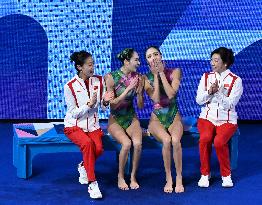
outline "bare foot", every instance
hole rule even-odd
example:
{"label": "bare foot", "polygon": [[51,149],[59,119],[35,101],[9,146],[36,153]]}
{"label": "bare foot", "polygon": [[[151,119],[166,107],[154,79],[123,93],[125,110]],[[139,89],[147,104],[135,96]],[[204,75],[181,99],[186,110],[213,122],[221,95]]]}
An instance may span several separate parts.
{"label": "bare foot", "polygon": [[172,178],[171,180],[167,180],[166,184],[164,188],[164,192],[167,193],[172,193],[173,191],[173,183]]}
{"label": "bare foot", "polygon": [[137,182],[135,178],[131,178],[130,188],[133,189],[138,189],[139,188],[139,184]]}
{"label": "bare foot", "polygon": [[122,190],[129,190],[129,188],[124,179],[125,178],[118,178],[118,188]]}
{"label": "bare foot", "polygon": [[175,191],[176,193],[180,193],[184,192],[184,187],[182,183],[182,176],[177,176],[176,179],[176,184]]}

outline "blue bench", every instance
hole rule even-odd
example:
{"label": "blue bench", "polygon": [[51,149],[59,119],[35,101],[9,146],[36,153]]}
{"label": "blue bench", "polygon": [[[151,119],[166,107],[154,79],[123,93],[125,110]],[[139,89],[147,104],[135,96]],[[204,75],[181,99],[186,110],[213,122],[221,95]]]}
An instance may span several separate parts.
{"label": "blue bench", "polygon": [[[27,123],[13,124],[13,129],[14,133],[13,140],[13,164],[17,169],[17,176],[24,179],[28,178],[32,176],[32,161],[34,157],[38,154],[43,153],[48,153],[71,152],[80,152],[79,148],[74,144],[65,136],[63,131],[64,127],[63,122],[51,122],[49,123]],[[108,136],[106,129],[107,123],[101,123],[101,127],[105,134],[103,141],[104,149],[107,150],[117,151],[117,155],[118,154],[122,146],[116,142],[109,134]]]}
{"label": "blue bench", "polygon": [[[79,152],[79,148],[74,144],[64,135],[63,130],[64,126],[62,122],[51,122],[49,123],[22,123],[13,125],[14,136],[13,137],[13,164],[17,169],[17,177],[26,179],[32,176],[32,160],[37,154],[44,153],[73,152]],[[196,119],[191,117],[183,118],[184,132],[182,139],[182,146],[186,147],[198,145],[199,135],[196,125]],[[108,133],[106,129],[108,123],[104,122],[101,122],[101,128],[105,134],[103,138],[103,145],[105,150],[116,151],[116,160],[118,160],[118,155],[120,151],[121,147]],[[238,137],[240,134],[238,129],[232,138],[229,143],[231,163],[231,168],[234,169],[237,167],[238,150]],[[162,146],[153,136],[145,136],[143,139],[143,149],[152,149],[161,148]],[[129,155],[125,170],[126,174],[129,174],[131,169],[132,161],[131,155]],[[141,126],[147,128],[148,120],[141,120]]]}

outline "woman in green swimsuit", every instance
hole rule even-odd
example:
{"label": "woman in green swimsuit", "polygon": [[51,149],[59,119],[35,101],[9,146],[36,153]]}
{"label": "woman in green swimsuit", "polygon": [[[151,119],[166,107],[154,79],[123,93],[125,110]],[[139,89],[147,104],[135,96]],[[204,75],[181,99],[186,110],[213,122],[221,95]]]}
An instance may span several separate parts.
{"label": "woman in green swimsuit", "polygon": [[129,187],[125,181],[124,176],[124,171],[125,165],[127,161],[129,151],[132,144],[134,148],[133,157],[130,188],[132,189],[138,189],[139,185],[136,179],[136,173],[140,157],[142,145],[142,131],[133,106],[133,100],[136,95],[137,97],[137,103],[139,108],[143,108],[143,96],[142,94],[144,85],[144,81],[141,75],[135,71],[140,65],[139,57],[137,52],[130,48],[125,48],[117,57],[123,64],[121,68],[106,75],[105,77],[107,89],[109,91],[114,91],[115,95],[114,99],[110,101],[111,112],[108,125],[108,131],[122,146],[119,156],[118,187],[123,190],[128,190]]}
{"label": "woman in green swimsuit", "polygon": [[171,146],[173,146],[173,156],[175,164],[176,170],[176,181],[175,192],[178,193],[184,192],[184,189],[182,181],[182,150],[180,141],[183,133],[183,128],[176,100],[176,95],[179,88],[181,76],[181,70],[179,69],[169,70],[164,68],[164,65],[162,61],[162,56],[160,50],[156,47],[152,46],[146,49],[146,59],[151,71],[145,77],[145,90],[154,102],[154,108],[151,117],[149,125],[148,130],[153,136],[163,144],[162,151],[163,158],[166,175],[166,183],[164,187],[164,192],[169,193],[173,192],[173,182],[171,172]]}

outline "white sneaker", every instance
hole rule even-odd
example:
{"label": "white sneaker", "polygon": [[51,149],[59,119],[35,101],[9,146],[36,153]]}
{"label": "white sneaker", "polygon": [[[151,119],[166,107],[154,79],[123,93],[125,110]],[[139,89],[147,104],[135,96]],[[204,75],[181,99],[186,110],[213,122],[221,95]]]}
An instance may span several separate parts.
{"label": "white sneaker", "polygon": [[78,166],[78,171],[80,175],[79,178],[79,183],[82,184],[88,184],[88,179],[86,171],[83,165],[83,161],[79,163]]}
{"label": "white sneaker", "polygon": [[212,177],[209,175],[201,175],[201,177],[199,181],[198,182],[198,186],[200,187],[204,187],[205,188],[209,187],[209,179]]}
{"label": "white sneaker", "polygon": [[222,185],[224,187],[233,187],[233,183],[231,177],[231,175],[230,175],[226,177],[223,177],[222,175],[222,182],[223,180]]}
{"label": "white sneaker", "polygon": [[98,186],[98,185],[97,181],[95,181],[91,183],[90,184],[88,187],[88,191],[90,195],[90,198],[97,199],[102,198],[102,195]]}

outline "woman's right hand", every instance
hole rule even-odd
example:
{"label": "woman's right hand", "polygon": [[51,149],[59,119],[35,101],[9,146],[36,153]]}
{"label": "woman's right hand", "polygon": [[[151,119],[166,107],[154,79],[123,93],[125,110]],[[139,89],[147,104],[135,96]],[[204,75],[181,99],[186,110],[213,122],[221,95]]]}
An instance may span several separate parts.
{"label": "woman's right hand", "polygon": [[160,73],[164,71],[164,62],[163,64],[162,60],[158,59],[155,59],[154,61],[156,69],[157,69],[158,73]]}
{"label": "woman's right hand", "polygon": [[212,95],[217,92],[219,88],[217,79],[215,82],[215,83],[212,84],[209,89],[208,92],[209,95]]}
{"label": "woman's right hand", "polygon": [[162,60],[157,59],[153,59],[153,60],[150,64],[150,68],[151,72],[155,75],[159,75],[157,74],[160,73],[164,71],[164,66],[165,68],[164,62],[163,64]]}
{"label": "woman's right hand", "polygon": [[150,64],[149,62],[150,69],[152,73],[152,74],[157,75],[158,74],[158,70],[154,59]]}
{"label": "woman's right hand", "polygon": [[144,76],[140,75],[138,78],[138,84],[137,82],[138,85],[136,89],[136,93],[139,94],[141,94],[143,92],[144,88],[145,81]]}
{"label": "woman's right hand", "polygon": [[91,108],[93,108],[94,104],[95,105],[97,101],[97,92],[94,92],[90,102],[88,102],[88,106]]}
{"label": "woman's right hand", "polygon": [[134,77],[136,78],[131,79],[130,83],[126,89],[129,91],[132,90],[137,87],[138,81],[138,76]]}

